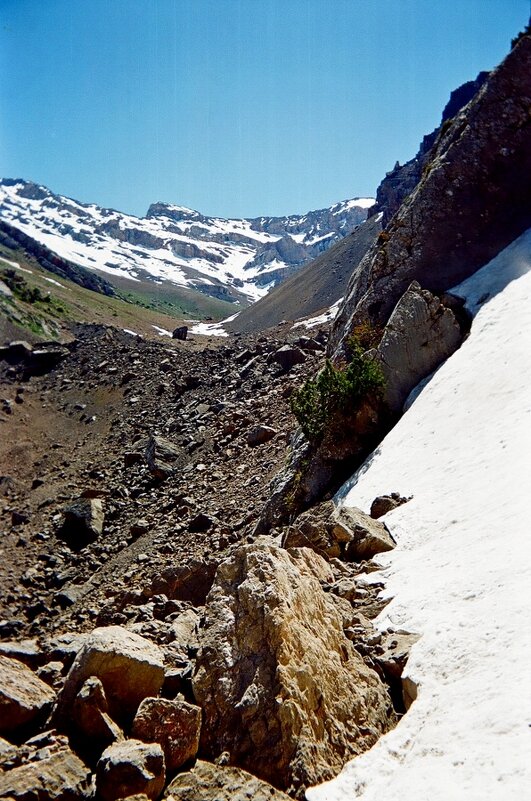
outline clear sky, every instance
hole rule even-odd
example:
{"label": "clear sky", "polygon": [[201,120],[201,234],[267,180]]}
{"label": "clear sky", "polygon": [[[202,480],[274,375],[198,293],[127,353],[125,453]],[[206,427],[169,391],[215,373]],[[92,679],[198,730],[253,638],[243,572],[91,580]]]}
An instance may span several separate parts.
{"label": "clear sky", "polygon": [[213,215],[240,216],[294,213],[324,207],[347,197],[373,195],[387,169],[414,156],[422,136],[437,125],[451,89],[498,64],[510,48],[510,41],[528,22],[529,0],[0,0],[0,176],[28,178],[77,199],[143,215],[150,203],[159,200],[185,205]]}

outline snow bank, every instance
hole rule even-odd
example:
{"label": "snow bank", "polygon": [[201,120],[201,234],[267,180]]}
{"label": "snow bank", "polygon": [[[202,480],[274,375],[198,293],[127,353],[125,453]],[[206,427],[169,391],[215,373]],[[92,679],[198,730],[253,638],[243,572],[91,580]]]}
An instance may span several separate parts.
{"label": "snow bank", "polygon": [[522,801],[531,792],[531,606],[529,602],[531,573],[531,229],[485,267],[454,290],[476,314],[470,335],[461,348],[440,368],[384,442],[339,494],[345,504],[368,508],[375,495],[396,491],[414,498],[384,518],[398,544],[395,550],[380,557],[382,572],[370,575],[369,580],[384,580],[390,602],[377,621],[379,628],[402,628],[422,635],[412,651],[405,673],[418,685],[418,697],[395,730],[384,737],[367,753],[347,764],[337,779],[307,791],[309,801],[462,801]]}
{"label": "snow bank", "polygon": [[299,327],[313,328],[319,325],[322,325],[333,320],[337,313],[340,305],[344,297],[341,297],[330,307],[323,314],[296,322],[292,327],[292,329]]}

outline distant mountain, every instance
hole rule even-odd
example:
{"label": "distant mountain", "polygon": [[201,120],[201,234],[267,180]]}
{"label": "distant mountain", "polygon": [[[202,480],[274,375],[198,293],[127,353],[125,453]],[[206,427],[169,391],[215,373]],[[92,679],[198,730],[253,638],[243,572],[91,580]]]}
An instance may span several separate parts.
{"label": "distant mountain", "polygon": [[86,204],[55,194],[45,187],[20,179],[2,179],[0,183],[0,214],[5,221],[63,258],[83,267],[117,277],[163,283],[167,281],[222,299],[247,304],[263,296],[272,288],[340,240],[365,220],[374,199],[360,198],[339,202],[330,208],[284,217],[262,217],[251,219],[225,219],[206,216],[185,207],[162,203],[152,203],[144,219],[92,204]]}

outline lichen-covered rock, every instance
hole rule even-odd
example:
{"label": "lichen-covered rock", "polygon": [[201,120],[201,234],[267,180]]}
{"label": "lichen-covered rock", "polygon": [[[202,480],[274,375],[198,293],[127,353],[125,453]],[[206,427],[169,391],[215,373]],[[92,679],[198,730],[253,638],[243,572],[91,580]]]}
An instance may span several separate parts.
{"label": "lichen-covered rock", "polygon": [[132,730],[132,736],[145,742],[154,742],[160,744],[165,755],[166,769],[170,775],[184,764],[195,757],[198,751],[201,726],[201,711],[200,707],[190,704],[183,700],[168,700],[160,698],[146,698],[141,703],[134,720]]}
{"label": "lichen-covered rock", "polygon": [[16,736],[33,723],[41,720],[46,713],[51,707],[55,698],[55,692],[32,672],[26,665],[16,659],[0,656],[0,735]]}
{"label": "lichen-covered rock", "polygon": [[305,786],[333,777],[348,759],[370,747],[395,721],[387,691],[376,673],[368,668],[343,633],[343,622],[334,602],[325,594],[319,582],[334,580],[331,568],[321,557],[305,547],[289,553],[268,540],[258,542],[238,547],[218,569],[213,588],[208,596],[193,687],[205,715],[201,739],[203,752],[213,757],[228,751],[230,764],[241,766],[278,787],[302,793]]}
{"label": "lichen-covered rock", "polygon": [[78,692],[89,677],[96,676],[103,685],[111,716],[119,722],[130,720],[134,715],[141,701],[148,696],[156,696],[160,690],[164,679],[163,657],[159,647],[142,637],[119,626],[96,628],[87,638],[77,655],[67,676],[63,690],[59,696],[56,714],[57,722],[68,729],[70,724],[70,712],[71,706]]}
{"label": "lichen-covered rock", "polygon": [[289,796],[241,769],[230,767],[221,766],[198,760],[191,771],[181,773],[168,785],[164,797],[165,801],[289,801]]}
{"label": "lichen-covered rock", "polygon": [[96,771],[96,786],[98,794],[104,801],[115,801],[140,793],[144,794],[150,799],[156,799],[162,792],[165,782],[165,768],[164,755],[160,745],[153,743],[148,744],[132,739],[110,745],[103,753],[98,763]]}

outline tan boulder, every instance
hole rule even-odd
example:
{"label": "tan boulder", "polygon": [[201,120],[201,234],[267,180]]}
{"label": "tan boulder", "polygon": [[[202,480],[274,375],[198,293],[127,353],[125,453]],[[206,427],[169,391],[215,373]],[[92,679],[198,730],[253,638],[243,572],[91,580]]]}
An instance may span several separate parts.
{"label": "tan boulder", "polygon": [[200,707],[190,704],[183,700],[169,700],[158,698],[146,698],[141,703],[133,722],[132,737],[145,742],[154,742],[160,744],[165,756],[166,768],[169,774],[173,773],[184,764],[195,757],[198,751],[201,726],[201,711]]}
{"label": "tan boulder", "polygon": [[201,738],[202,752],[213,758],[227,751],[229,763],[243,767],[279,788],[302,794],[304,787],[332,778],[348,759],[371,747],[381,734],[396,722],[386,687],[375,672],[367,667],[343,632],[343,620],[335,604],[322,589],[318,579],[329,581],[334,578],[327,562],[306,547],[289,552],[267,541],[250,544],[238,547],[218,569],[214,585],[208,597],[193,684],[194,692],[205,716]]}
{"label": "tan boulder", "polygon": [[71,707],[78,692],[89,677],[95,676],[101,681],[109,707],[109,714],[118,722],[131,720],[142,700],[147,697],[156,696],[159,692],[164,679],[163,654],[156,645],[144,638],[119,626],[100,627],[92,631],[79,651],[68,673],[63,690],[59,697],[56,718],[57,722],[68,728]]}
{"label": "tan boulder", "polygon": [[103,753],[98,763],[96,771],[96,785],[98,796],[104,801],[114,801],[138,794],[144,794],[150,799],[156,799],[162,792],[165,782],[165,768],[164,755],[160,745],[153,743],[148,744],[132,739],[110,745]]}
{"label": "tan boulder", "polygon": [[16,659],[0,656],[0,734],[16,736],[18,732],[24,731],[34,722],[41,720],[52,705],[56,696],[54,691],[40,679],[25,665]]}
{"label": "tan boulder", "polygon": [[289,796],[243,770],[233,767],[223,767],[210,763],[198,760],[191,771],[179,774],[167,787],[164,797],[165,801],[252,801],[290,801]]}

